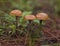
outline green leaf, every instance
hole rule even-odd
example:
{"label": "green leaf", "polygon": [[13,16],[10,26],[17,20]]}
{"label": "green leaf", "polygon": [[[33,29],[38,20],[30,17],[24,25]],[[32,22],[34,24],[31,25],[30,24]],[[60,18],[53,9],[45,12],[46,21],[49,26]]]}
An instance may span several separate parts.
{"label": "green leaf", "polygon": [[11,25],[9,26],[11,29],[15,29],[17,27],[15,25]]}
{"label": "green leaf", "polygon": [[33,20],[34,22],[39,23],[39,20]]}

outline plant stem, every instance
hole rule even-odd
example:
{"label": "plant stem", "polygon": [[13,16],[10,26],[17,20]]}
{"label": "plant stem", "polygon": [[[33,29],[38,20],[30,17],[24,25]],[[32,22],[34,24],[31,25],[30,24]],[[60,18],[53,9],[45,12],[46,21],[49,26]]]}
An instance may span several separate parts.
{"label": "plant stem", "polygon": [[34,41],[32,40],[34,40],[31,36],[31,34],[29,34],[29,38],[30,42],[29,40],[29,46],[34,46]]}
{"label": "plant stem", "polygon": [[29,46],[31,46],[31,40],[32,42],[31,37],[31,32],[30,34],[31,29],[31,25],[32,21],[30,19],[29,22],[30,27],[28,27],[29,32],[28,30],[29,40]]}
{"label": "plant stem", "polygon": [[39,25],[40,28],[39,33],[41,37],[43,36],[42,31],[42,20],[40,20],[40,27]]}
{"label": "plant stem", "polygon": [[30,27],[29,34],[29,38],[30,42],[29,40],[29,46],[34,46],[34,42],[32,37],[31,34],[32,30],[31,29],[32,20],[29,20]]}
{"label": "plant stem", "polygon": [[16,32],[16,38],[18,35],[18,20],[19,18],[20,17],[16,16],[16,29],[15,34]]}
{"label": "plant stem", "polygon": [[[44,38],[42,28],[42,21],[44,20],[40,20],[40,36],[43,40]],[[43,42],[42,43],[43,45]]]}
{"label": "plant stem", "polygon": [[40,20],[40,31],[42,28],[42,20]]}

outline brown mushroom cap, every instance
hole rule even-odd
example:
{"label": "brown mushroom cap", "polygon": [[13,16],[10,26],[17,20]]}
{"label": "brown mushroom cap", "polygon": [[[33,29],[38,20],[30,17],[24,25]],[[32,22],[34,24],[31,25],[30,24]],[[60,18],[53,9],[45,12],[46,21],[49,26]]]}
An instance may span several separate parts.
{"label": "brown mushroom cap", "polygon": [[37,19],[42,20],[48,20],[49,18],[47,14],[45,13],[39,13],[36,15]]}
{"label": "brown mushroom cap", "polygon": [[25,20],[33,20],[37,18],[33,15],[26,15],[25,18]]}
{"label": "brown mushroom cap", "polygon": [[19,10],[13,10],[9,13],[13,16],[21,16],[22,14],[23,13]]}

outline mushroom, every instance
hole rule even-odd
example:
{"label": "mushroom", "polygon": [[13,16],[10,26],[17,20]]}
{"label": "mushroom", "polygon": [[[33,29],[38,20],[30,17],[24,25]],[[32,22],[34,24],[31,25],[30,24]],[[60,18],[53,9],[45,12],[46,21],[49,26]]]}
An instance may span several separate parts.
{"label": "mushroom", "polygon": [[[36,18],[40,20],[40,25],[42,25],[42,21],[46,20],[50,19],[49,18],[48,14],[44,13],[38,13],[36,16]],[[41,28],[41,27],[40,26],[40,28]]]}
{"label": "mushroom", "polygon": [[25,18],[25,20],[28,20],[31,24],[31,21],[36,19],[37,18],[33,15],[26,15]]}
{"label": "mushroom", "polygon": [[11,16],[15,16],[16,18],[16,34],[18,34],[18,30],[17,32],[18,26],[18,20],[20,16],[21,18],[22,12],[19,10],[12,10],[10,13]]}
{"label": "mushroom", "polygon": [[44,13],[38,13],[36,16],[37,19],[42,20],[48,20],[49,19],[48,14]]}
{"label": "mushroom", "polygon": [[42,25],[42,21],[48,20],[49,18],[48,14],[44,13],[38,13],[36,16],[36,18],[40,20],[40,25]]}
{"label": "mushroom", "polygon": [[13,10],[9,13],[13,16],[21,16],[22,14],[23,13],[19,10]]}
{"label": "mushroom", "polygon": [[[29,41],[30,39],[29,46],[33,46],[34,43],[31,41],[35,40],[31,38],[31,34],[30,33],[32,32],[31,27],[32,20],[35,20],[37,18],[33,15],[27,15],[24,17],[26,18],[24,19],[29,21],[28,27],[27,25],[29,31],[27,32],[27,36],[29,36]],[[27,39],[27,38],[26,37],[26,39]]]}
{"label": "mushroom", "polygon": [[41,29],[42,31],[42,22],[48,20],[49,18],[48,14],[44,13],[38,13],[36,16],[36,17],[40,22],[40,34],[43,36]]}
{"label": "mushroom", "polygon": [[33,20],[37,18],[33,15],[26,15],[25,18],[25,20]]}

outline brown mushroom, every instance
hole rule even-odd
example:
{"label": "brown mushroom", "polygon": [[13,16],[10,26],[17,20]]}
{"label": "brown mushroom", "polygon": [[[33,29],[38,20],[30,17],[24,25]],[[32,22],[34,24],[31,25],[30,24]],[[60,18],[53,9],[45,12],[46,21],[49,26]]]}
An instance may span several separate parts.
{"label": "brown mushroom", "polygon": [[10,16],[11,15],[16,17],[16,33],[15,31],[16,38],[18,35],[18,23],[19,19],[18,21],[19,17],[21,17],[22,13],[20,10],[13,10],[10,12]]}
{"label": "brown mushroom", "polygon": [[48,14],[44,13],[38,13],[36,16],[37,19],[42,20],[48,20],[49,19]]}
{"label": "brown mushroom", "polygon": [[25,20],[33,20],[37,18],[33,15],[26,15],[25,18]]}
{"label": "brown mushroom", "polygon": [[22,14],[23,13],[19,10],[12,10],[10,13],[10,15],[15,16],[21,16]]}

